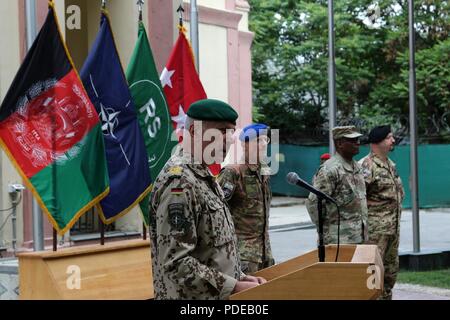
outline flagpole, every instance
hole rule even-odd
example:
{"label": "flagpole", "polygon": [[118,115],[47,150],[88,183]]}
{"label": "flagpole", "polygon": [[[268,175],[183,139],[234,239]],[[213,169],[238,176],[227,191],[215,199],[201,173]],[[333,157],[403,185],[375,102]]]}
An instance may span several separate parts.
{"label": "flagpole", "polygon": [[[99,217],[100,236],[100,244],[103,246],[105,243],[105,226],[101,218]],[[102,10],[106,10],[106,0],[102,0],[102,2],[101,6]]]}
{"label": "flagpole", "polygon": [[195,63],[198,74],[200,74],[199,65],[199,43],[198,22],[198,14],[197,1],[195,0],[191,0],[190,15],[191,24],[190,27],[191,43],[194,55]]}
{"label": "flagpole", "polygon": [[334,154],[335,150],[332,134],[332,130],[336,125],[336,110],[337,106],[336,97],[336,86],[335,55],[335,42],[334,21],[334,17],[333,0],[328,0],[328,50],[329,54],[328,77],[328,85],[329,93],[328,91],[329,109],[329,146],[330,154]]}
{"label": "flagpole", "polygon": [[57,230],[55,229],[53,229],[53,251],[56,252],[57,250]]}
{"label": "flagpole", "polygon": [[105,225],[101,219],[100,217],[99,221],[100,233],[100,244],[103,245],[105,244]]}
{"label": "flagpole", "polygon": [[[43,215],[41,209],[38,204],[36,199],[33,196],[32,211],[33,235],[33,247],[34,251],[44,251],[44,236],[43,219]],[[37,35],[36,20],[36,4],[35,0],[26,0],[25,5],[26,20],[27,40],[27,48],[29,51]]]}
{"label": "flagpole", "polygon": [[143,223],[143,240],[147,240],[147,229],[145,223]]}
{"label": "flagpole", "polygon": [[[142,8],[144,4],[144,0],[138,0],[137,5],[138,5],[139,17],[139,23],[142,22],[143,19],[142,14]],[[142,235],[144,241],[145,240],[147,239],[147,231],[145,223],[143,223],[143,231]]]}
{"label": "flagpole", "polygon": [[410,139],[410,156],[411,178],[411,196],[413,219],[413,252],[417,253],[420,252],[420,236],[419,213],[418,173],[418,156],[417,152],[418,144],[417,119],[416,96],[416,86],[415,63],[415,45],[414,12],[414,0],[408,0],[409,30],[409,95]]}

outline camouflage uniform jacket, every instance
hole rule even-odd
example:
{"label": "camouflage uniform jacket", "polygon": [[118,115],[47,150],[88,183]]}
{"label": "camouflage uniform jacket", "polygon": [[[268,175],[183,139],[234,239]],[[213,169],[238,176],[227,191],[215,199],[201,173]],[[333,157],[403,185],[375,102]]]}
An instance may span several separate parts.
{"label": "camouflage uniform jacket", "polygon": [[150,231],[152,243],[152,259],[155,299],[227,299],[233,290],[238,280],[245,276],[241,271],[241,267],[236,245],[236,237],[230,212],[221,189],[207,167],[200,164],[191,164],[190,156],[184,156],[181,147],[168,161],[155,181],[150,200]]}
{"label": "camouflage uniform jacket", "polygon": [[[261,175],[261,166],[255,165],[241,164],[243,165],[231,165],[222,169],[218,181],[224,191],[225,197],[230,207],[238,240],[238,247],[241,260],[262,264],[266,267],[273,265],[274,261],[272,255],[269,237],[269,213],[272,196],[270,185],[270,175]],[[264,168],[266,171],[270,168]]]}
{"label": "camouflage uniform jacket", "polygon": [[[353,161],[350,164],[337,153],[333,157],[326,161],[319,169],[314,179],[313,183],[316,188],[335,199],[340,209],[340,243],[363,243],[367,240],[367,208],[365,183],[361,168],[357,162]],[[335,205],[327,202],[323,207],[324,235],[324,244],[337,243],[338,219],[338,213]],[[313,222],[318,226],[317,197],[311,193],[307,202],[307,209]]]}
{"label": "camouflage uniform jacket", "polygon": [[401,207],[404,196],[404,190],[394,162],[388,158],[386,162],[379,158],[376,154],[371,153],[367,156],[359,161],[362,166],[366,184],[367,194],[369,234],[387,234],[392,235],[399,232],[399,224],[401,216]]}

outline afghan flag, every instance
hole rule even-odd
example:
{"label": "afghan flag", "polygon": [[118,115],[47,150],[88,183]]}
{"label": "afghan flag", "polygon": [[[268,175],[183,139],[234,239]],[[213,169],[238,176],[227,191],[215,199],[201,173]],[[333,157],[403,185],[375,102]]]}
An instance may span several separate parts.
{"label": "afghan flag", "polygon": [[105,224],[109,224],[130,211],[135,206],[150,192],[151,188],[150,170],[148,164],[148,158],[144,140],[137,117],[134,104],[125,75],[123,71],[111,28],[109,18],[106,12],[102,9],[100,29],[92,48],[81,71],[81,77],[90,98],[98,112],[101,120],[106,149],[106,154],[110,183],[110,192],[107,197],[100,202],[99,209],[100,216]]}
{"label": "afghan flag", "polygon": [[68,51],[59,32],[59,28],[52,1],[50,2],[48,15],[42,28],[19,70],[0,108],[0,143],[32,192],[43,210],[59,234],[64,234],[76,221],[80,216],[107,195],[109,184],[101,126],[97,112],[91,102],[73,65]]}
{"label": "afghan flag", "polygon": [[[150,46],[145,28],[142,22],[139,23],[138,39],[133,52],[126,74],[141,130],[144,137],[145,144],[148,157],[148,166],[152,177],[157,177],[163,167],[171,155],[172,150],[177,144],[177,139],[172,140],[173,129],[166,99],[161,84]],[[140,208],[146,225],[148,226],[148,217],[149,213],[148,206],[149,196],[148,194],[140,204]]]}
{"label": "afghan flag", "polygon": [[[183,28],[180,28],[179,37],[172,51],[168,61],[161,75],[161,82],[168,102],[170,114],[178,135],[181,135],[186,117],[187,112],[192,103],[207,98],[206,92],[203,87],[195,67],[192,49],[185,35]],[[220,164],[214,164],[208,167],[215,176],[220,172]]]}

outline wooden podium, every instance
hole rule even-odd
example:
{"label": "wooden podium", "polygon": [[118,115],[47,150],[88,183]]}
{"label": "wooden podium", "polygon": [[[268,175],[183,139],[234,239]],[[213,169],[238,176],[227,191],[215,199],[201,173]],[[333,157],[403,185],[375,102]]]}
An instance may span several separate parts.
{"label": "wooden podium", "polygon": [[331,244],[325,248],[326,256],[325,262],[318,262],[318,251],[314,250],[303,255],[260,271],[253,275],[266,278],[267,283],[230,296],[230,300],[331,300],[362,300],[375,299],[380,296],[383,286],[384,269],[379,251],[376,245],[341,245],[338,262],[334,262],[335,260],[337,246]]}
{"label": "wooden podium", "polygon": [[[119,299],[123,300],[140,299],[150,299],[154,297],[151,263],[150,242],[142,240],[129,240],[125,241],[113,242],[102,245],[94,245],[66,248],[56,252],[48,251],[25,253],[19,254],[19,277],[20,299],[34,299],[45,300],[68,299],[74,300],[83,299],[89,300],[94,299]],[[76,276],[80,276],[79,287],[74,286]]]}

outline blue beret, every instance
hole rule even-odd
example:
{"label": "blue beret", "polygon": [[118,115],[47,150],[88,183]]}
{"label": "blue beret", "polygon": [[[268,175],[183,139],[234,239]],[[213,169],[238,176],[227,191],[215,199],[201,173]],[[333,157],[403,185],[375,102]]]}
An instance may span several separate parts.
{"label": "blue beret", "polygon": [[253,140],[257,138],[261,135],[268,135],[270,129],[267,125],[263,124],[252,124],[247,126],[242,130],[242,131],[239,137],[240,142],[241,141],[249,141]]}
{"label": "blue beret", "polygon": [[219,100],[211,99],[204,99],[193,103],[189,108],[187,114],[189,117],[197,120],[214,121],[222,121],[229,122],[235,124],[238,117],[238,113],[228,104]]}

